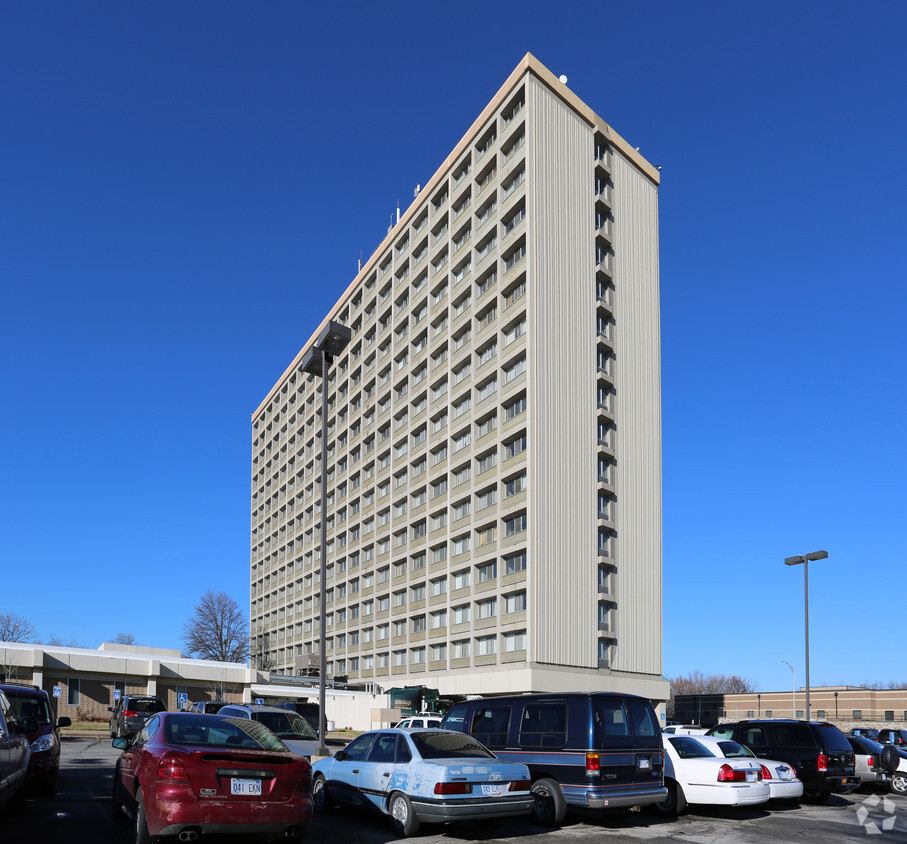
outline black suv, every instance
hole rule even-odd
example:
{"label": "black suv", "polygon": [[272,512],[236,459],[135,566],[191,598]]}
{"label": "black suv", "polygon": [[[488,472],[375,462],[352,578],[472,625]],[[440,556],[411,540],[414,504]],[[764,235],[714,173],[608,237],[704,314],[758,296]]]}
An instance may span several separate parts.
{"label": "black suv", "polygon": [[110,737],[129,737],[134,735],[143,727],[146,720],[156,713],[166,711],[167,707],[159,696],[148,695],[126,695],[117,700],[114,707],[108,707],[108,711],[112,713],[109,718]]}
{"label": "black suv", "polygon": [[708,731],[707,735],[731,739],[750,748],[757,757],[783,761],[792,765],[804,787],[804,799],[809,802],[824,802],[832,792],[850,793],[861,785],[861,779],[855,773],[854,752],[847,738],[841,730],[829,723],[779,719],[775,720],[746,720],[734,723],[719,724]]}
{"label": "black suv", "polygon": [[879,731],[876,741],[882,744],[886,744],[893,745],[900,748],[907,748],[907,730],[886,728]]}

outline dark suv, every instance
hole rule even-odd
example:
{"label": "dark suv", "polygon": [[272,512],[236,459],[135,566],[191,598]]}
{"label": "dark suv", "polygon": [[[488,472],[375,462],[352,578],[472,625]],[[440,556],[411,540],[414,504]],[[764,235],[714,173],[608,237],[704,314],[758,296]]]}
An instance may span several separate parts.
{"label": "dark suv", "polygon": [[778,719],[774,720],[746,720],[734,723],[719,724],[708,731],[707,735],[731,739],[750,748],[757,757],[780,760],[792,764],[804,787],[804,799],[809,802],[824,802],[832,792],[850,793],[861,785],[861,778],[855,775],[854,752],[846,736],[835,726],[828,723]]}
{"label": "dark suv", "polygon": [[112,713],[109,718],[110,732],[110,737],[129,737],[135,735],[144,725],[145,721],[155,713],[166,711],[167,707],[159,696],[147,695],[126,695],[117,700],[114,707],[108,707],[108,711]]}
{"label": "dark suv", "polygon": [[60,739],[59,728],[71,726],[71,719],[65,716],[55,719],[47,692],[36,686],[0,685],[0,690],[6,695],[17,717],[23,719],[33,718],[34,722],[29,724],[37,728],[26,732],[31,750],[31,755],[28,766],[26,787],[29,792],[50,796],[56,793],[59,769],[60,749]]}
{"label": "dark suv", "polygon": [[907,730],[886,728],[879,731],[876,741],[882,744],[889,744],[901,748],[907,748]]}

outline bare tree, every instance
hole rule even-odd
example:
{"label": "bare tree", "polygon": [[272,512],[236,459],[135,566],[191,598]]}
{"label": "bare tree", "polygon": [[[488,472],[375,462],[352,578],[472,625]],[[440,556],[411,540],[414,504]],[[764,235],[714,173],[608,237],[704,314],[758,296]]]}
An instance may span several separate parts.
{"label": "bare tree", "polygon": [[64,639],[54,634],[49,637],[47,644],[50,645],[60,647],[82,647],[82,645],[73,639]]}
{"label": "bare tree", "polygon": [[134,634],[118,632],[114,638],[110,641],[117,644],[134,645],[136,642]]}
{"label": "bare tree", "polygon": [[201,658],[227,662],[245,662],[248,657],[250,648],[248,624],[237,603],[225,593],[208,590],[196,606],[194,616],[183,625],[183,640],[190,655]]}
{"label": "bare tree", "polygon": [[680,695],[738,694],[754,692],[757,688],[753,680],[736,675],[717,674],[705,675],[698,669],[687,675],[681,675],[674,677],[664,677],[670,684],[671,693],[666,709],[668,715],[673,717],[675,712],[674,705],[675,696]]}
{"label": "bare tree", "polygon": [[35,627],[30,621],[23,617],[10,612],[6,613],[0,613],[0,641],[5,642],[28,642],[35,633]]}

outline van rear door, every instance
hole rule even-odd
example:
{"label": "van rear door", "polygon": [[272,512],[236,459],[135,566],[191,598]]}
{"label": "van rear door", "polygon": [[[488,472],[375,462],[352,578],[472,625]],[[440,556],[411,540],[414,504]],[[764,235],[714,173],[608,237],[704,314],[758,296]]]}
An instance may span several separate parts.
{"label": "van rear door", "polygon": [[595,741],[600,750],[601,781],[604,786],[619,784],[623,786],[636,784],[649,786],[661,783],[663,778],[663,755],[662,738],[655,714],[649,702],[642,698],[619,695],[603,695],[594,697],[593,716],[595,732]]}

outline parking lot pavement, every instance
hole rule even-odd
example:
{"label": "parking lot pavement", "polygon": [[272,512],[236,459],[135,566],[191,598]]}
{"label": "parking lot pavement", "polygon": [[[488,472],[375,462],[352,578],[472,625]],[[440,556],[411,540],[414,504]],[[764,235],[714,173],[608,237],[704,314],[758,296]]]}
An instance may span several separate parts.
{"label": "parking lot pavement", "polygon": [[[824,805],[787,805],[738,809],[699,808],[673,822],[647,811],[614,818],[569,812],[566,825],[558,830],[540,829],[527,820],[505,820],[496,828],[471,823],[423,827],[424,833],[412,839],[420,844],[458,844],[468,842],[497,844],[572,844],[576,842],[645,842],[649,844],[674,844],[678,841],[732,844],[761,844],[796,840],[800,844],[815,844],[872,839],[880,844],[907,844],[907,799],[883,793],[858,793],[847,796],[833,795]],[[63,842],[102,844],[127,844],[133,840],[131,823],[112,819],[110,808],[110,795],[114,766],[119,754],[105,737],[68,737],[63,740],[59,796],[52,800],[29,800],[20,817],[0,816],[0,841],[4,844],[56,844]],[[306,844],[387,844],[397,840],[385,818],[362,811],[339,810],[324,816],[316,816],[306,833]]]}

